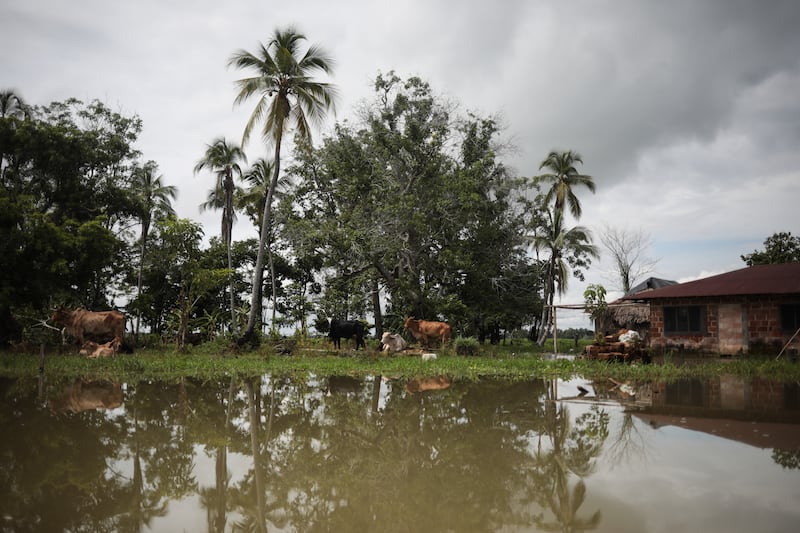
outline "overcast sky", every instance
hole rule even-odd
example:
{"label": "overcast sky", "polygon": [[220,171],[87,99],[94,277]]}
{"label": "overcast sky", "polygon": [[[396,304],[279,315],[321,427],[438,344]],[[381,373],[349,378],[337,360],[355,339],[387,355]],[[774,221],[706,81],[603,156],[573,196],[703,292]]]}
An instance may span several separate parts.
{"label": "overcast sky", "polygon": [[[532,176],[550,149],[574,149],[584,156],[583,172],[594,176],[597,193],[579,192],[585,212],[579,223],[599,234],[604,225],[644,231],[653,241],[646,255],[658,261],[654,276],[683,281],[745,267],[739,256],[763,248],[763,239],[781,230],[800,235],[800,2],[793,0],[549,1],[520,0],[290,1],[212,1],[4,0],[0,20],[0,88],[13,88],[30,103],[42,105],[72,97],[88,101],[96,98],[125,115],[139,114],[145,124],[138,146],[145,160],[156,160],[166,182],[178,186],[177,214],[203,223],[209,236],[218,233],[219,214],[198,212],[214,178],[191,172],[209,142],[220,135],[238,143],[253,104],[233,108],[234,81],[243,74],[225,67],[235,49],[255,50],[276,28],[292,25],[330,53],[336,66],[332,80],[340,91],[336,120],[353,119],[357,104],[372,97],[371,83],[378,73],[394,70],[403,77],[417,75],[429,82],[435,92],[459,103],[461,110],[499,116],[507,128],[504,134],[519,149],[506,160],[521,175]],[[585,283],[574,280],[562,303],[580,303],[585,285],[598,282],[614,290],[613,270],[605,256],[589,272]],[[250,162],[266,154],[253,142],[245,148]],[[237,236],[254,233],[245,217],[239,217]]]}

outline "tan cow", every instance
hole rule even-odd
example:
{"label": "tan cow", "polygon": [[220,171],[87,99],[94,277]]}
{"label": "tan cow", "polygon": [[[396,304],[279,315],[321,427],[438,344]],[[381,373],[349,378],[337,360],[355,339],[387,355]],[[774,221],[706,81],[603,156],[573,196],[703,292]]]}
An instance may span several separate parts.
{"label": "tan cow", "polygon": [[427,347],[429,338],[435,340],[440,339],[443,344],[449,341],[452,335],[452,330],[450,325],[443,322],[418,320],[408,317],[405,322],[405,328],[410,331],[414,338],[421,342],[423,346]]}
{"label": "tan cow", "polygon": [[88,337],[95,341],[107,342],[112,340],[118,348],[122,343],[125,326],[125,315],[118,311],[106,311],[94,312],[81,308],[73,310],[60,306],[55,311],[51,320],[64,326],[66,333],[76,338],[80,346],[84,345]]}
{"label": "tan cow", "polygon": [[115,340],[103,344],[99,344],[92,341],[86,341],[79,353],[90,358],[107,357],[113,356],[117,353],[119,346]]}

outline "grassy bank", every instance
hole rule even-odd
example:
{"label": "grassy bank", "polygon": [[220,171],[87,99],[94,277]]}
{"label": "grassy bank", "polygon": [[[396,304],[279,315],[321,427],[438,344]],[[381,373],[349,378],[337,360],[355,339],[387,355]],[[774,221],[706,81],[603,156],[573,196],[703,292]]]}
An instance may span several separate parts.
{"label": "grassy bank", "polygon": [[[172,347],[138,350],[133,354],[121,354],[115,357],[91,359],[71,353],[60,353],[55,349],[45,351],[44,374],[51,377],[82,377],[90,379],[147,380],[175,380],[185,377],[207,379],[231,375],[245,377],[266,374],[300,376],[312,373],[322,376],[337,375],[367,376],[378,375],[405,378],[446,374],[456,379],[474,379],[489,377],[510,379],[549,378],[567,378],[577,375],[593,379],[612,378],[618,380],[670,380],[691,377],[707,377],[726,374],[792,381],[800,379],[800,364],[786,359],[762,358],[725,359],[714,357],[689,360],[670,355],[651,364],[625,364],[586,360],[554,359],[546,354],[553,352],[551,345],[540,348],[524,341],[504,346],[482,346],[474,356],[459,356],[449,349],[440,351],[437,360],[425,361],[418,355],[385,355],[373,350],[354,352],[350,350],[333,351],[328,344],[314,340],[291,344],[291,355],[282,354],[286,345],[265,345],[255,351],[237,351],[222,343],[211,343],[178,354]],[[0,353],[0,376],[19,378],[39,376],[40,353]]]}

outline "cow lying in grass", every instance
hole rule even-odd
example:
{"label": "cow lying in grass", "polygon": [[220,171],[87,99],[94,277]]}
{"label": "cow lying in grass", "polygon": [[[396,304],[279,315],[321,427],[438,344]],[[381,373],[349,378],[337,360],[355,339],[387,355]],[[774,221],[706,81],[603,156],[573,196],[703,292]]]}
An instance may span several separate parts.
{"label": "cow lying in grass", "polygon": [[384,332],[381,339],[382,351],[389,352],[387,351],[399,352],[405,350],[408,346],[408,344],[403,337],[399,334]]}
{"label": "cow lying in grass", "polygon": [[90,358],[107,357],[114,356],[117,352],[119,348],[119,344],[115,341],[110,341],[103,344],[99,344],[92,341],[86,341],[83,345],[79,353]]}

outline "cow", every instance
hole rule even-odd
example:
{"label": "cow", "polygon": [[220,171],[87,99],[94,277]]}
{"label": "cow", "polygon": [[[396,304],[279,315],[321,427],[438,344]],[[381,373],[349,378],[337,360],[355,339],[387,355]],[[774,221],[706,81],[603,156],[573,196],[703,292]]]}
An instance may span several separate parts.
{"label": "cow", "polygon": [[424,347],[428,347],[428,339],[440,339],[443,345],[449,341],[452,335],[452,330],[450,325],[446,323],[434,321],[416,320],[409,316],[405,322],[405,328],[410,331],[414,338],[421,342]]}
{"label": "cow", "polygon": [[86,341],[78,354],[91,358],[106,357],[114,356],[117,353],[119,346],[115,340],[103,344],[99,344],[92,341]]}
{"label": "cow", "polygon": [[364,323],[357,321],[332,319],[330,325],[330,329],[328,337],[332,340],[334,345],[337,349],[341,349],[341,338],[355,338],[355,349],[362,347],[366,350],[364,338]]}
{"label": "cow", "polygon": [[404,350],[407,348],[408,344],[401,335],[388,332],[384,332],[381,339],[382,351],[388,352],[389,351],[399,352]]}
{"label": "cow", "polygon": [[117,347],[121,346],[125,327],[125,315],[116,310],[95,312],[81,308],[72,310],[60,305],[51,317],[52,322],[63,325],[66,333],[76,338],[80,346],[84,345],[87,337],[96,342],[104,342],[113,341]]}

